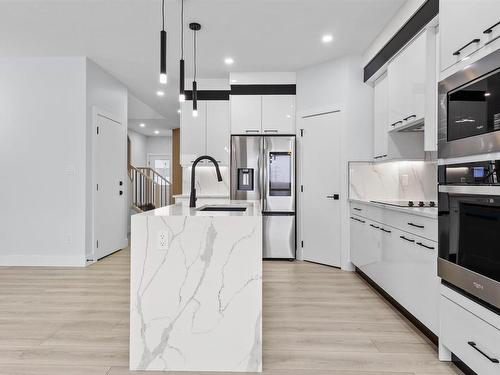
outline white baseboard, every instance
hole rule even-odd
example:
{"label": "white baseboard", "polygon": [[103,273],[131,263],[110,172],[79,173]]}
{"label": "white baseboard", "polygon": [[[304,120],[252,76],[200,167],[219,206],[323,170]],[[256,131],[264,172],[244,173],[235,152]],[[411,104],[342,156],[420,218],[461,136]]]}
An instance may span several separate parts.
{"label": "white baseboard", "polygon": [[85,267],[86,263],[85,257],[77,255],[73,256],[49,256],[27,255],[0,255],[0,266],[6,267],[11,266],[18,266],[35,267],[39,266],[46,267]]}

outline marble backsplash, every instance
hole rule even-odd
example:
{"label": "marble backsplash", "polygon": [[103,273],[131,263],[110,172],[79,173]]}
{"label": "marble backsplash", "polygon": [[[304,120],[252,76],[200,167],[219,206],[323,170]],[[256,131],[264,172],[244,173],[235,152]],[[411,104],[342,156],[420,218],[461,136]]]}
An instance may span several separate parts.
{"label": "marble backsplash", "polygon": [[[198,195],[220,195],[229,196],[229,168],[224,166],[220,167],[220,170],[223,180],[222,182],[218,182],[215,168],[211,165],[207,166],[198,166],[196,168],[196,180],[195,187]],[[182,186],[182,190],[183,194],[190,194],[191,184],[191,167],[183,167]]]}
{"label": "marble backsplash", "polygon": [[395,161],[383,163],[363,162],[349,162],[349,195],[350,199],[371,200],[432,200],[437,201],[437,163],[425,161]]}

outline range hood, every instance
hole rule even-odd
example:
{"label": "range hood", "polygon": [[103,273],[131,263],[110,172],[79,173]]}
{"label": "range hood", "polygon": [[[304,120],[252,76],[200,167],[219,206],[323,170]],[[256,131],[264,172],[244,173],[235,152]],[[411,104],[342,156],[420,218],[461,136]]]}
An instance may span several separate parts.
{"label": "range hood", "polygon": [[423,132],[424,130],[424,118],[421,118],[398,127],[391,130],[390,132]]}

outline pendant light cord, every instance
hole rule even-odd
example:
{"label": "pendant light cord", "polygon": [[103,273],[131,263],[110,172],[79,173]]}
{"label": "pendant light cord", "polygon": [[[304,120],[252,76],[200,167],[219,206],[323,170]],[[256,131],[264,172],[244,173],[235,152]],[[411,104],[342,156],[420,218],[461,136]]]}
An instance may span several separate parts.
{"label": "pendant light cord", "polygon": [[194,81],[196,81],[197,71],[197,39],[196,37],[197,31],[194,31],[194,67]]}
{"label": "pendant light cord", "polygon": [[162,0],[162,29],[164,32],[165,28],[165,19],[164,4],[164,0]]}
{"label": "pendant light cord", "polygon": [[184,0],[181,0],[181,59],[184,59],[184,22],[183,24],[184,18]]}

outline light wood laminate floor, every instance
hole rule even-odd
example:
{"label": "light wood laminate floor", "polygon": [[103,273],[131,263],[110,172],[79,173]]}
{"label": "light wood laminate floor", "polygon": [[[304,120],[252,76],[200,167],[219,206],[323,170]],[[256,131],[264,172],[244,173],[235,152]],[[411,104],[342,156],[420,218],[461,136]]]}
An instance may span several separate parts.
{"label": "light wood laminate floor", "polygon": [[[264,374],[287,375],[420,375],[461,374],[451,364],[439,362],[435,348],[356,274],[306,262],[268,261],[264,263]],[[152,372],[128,372],[129,273],[130,259],[128,250],[123,250],[84,269],[66,268],[34,268],[4,267],[0,269],[0,375],[99,375],[148,374]]]}

